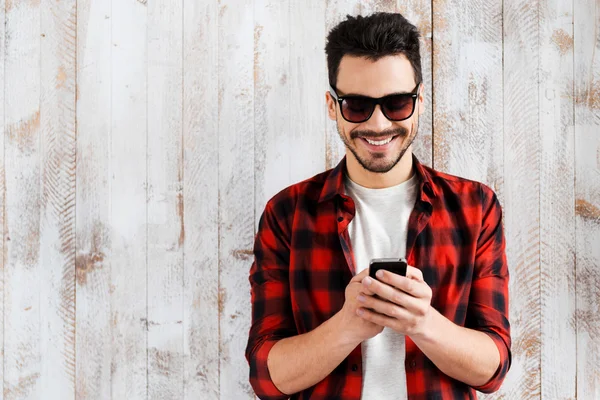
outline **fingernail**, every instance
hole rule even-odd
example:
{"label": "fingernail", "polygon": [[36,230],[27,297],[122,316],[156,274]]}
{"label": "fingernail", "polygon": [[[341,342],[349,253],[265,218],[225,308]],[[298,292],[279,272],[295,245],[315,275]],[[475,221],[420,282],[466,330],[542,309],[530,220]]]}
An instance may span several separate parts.
{"label": "fingernail", "polygon": [[369,285],[373,282],[372,281],[370,277],[366,277],[365,279],[364,277],[364,281],[363,279],[364,284]]}
{"label": "fingernail", "polygon": [[357,300],[361,302],[365,302],[365,297],[363,295],[359,295],[357,298]]}
{"label": "fingernail", "polygon": [[357,308],[357,314],[361,316],[364,314],[364,310],[359,308],[358,310]]}
{"label": "fingernail", "polygon": [[381,279],[381,277],[382,279],[384,274],[382,270],[378,270],[376,273],[376,276]]}

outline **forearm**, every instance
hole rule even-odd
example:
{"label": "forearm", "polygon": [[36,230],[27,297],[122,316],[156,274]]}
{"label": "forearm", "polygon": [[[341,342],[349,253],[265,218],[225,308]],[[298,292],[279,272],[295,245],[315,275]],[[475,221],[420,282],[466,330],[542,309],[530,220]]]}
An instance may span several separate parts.
{"label": "forearm", "polygon": [[430,318],[429,327],[423,335],[410,337],[421,350],[442,372],[451,377],[472,386],[479,386],[485,384],[492,378],[500,363],[500,355],[498,349],[492,339],[485,333],[459,326],[449,320],[432,307]]}
{"label": "forearm", "polygon": [[340,332],[339,313],[331,318],[312,331],[307,333],[281,340],[274,345],[268,356],[268,369],[274,384],[282,393],[293,394],[313,386],[329,375],[361,342],[350,338]]}

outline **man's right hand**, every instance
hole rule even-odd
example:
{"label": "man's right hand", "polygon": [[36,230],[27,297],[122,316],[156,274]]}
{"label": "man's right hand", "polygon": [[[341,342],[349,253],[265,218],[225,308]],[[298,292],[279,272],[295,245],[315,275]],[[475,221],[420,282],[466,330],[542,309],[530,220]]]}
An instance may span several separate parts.
{"label": "man's right hand", "polygon": [[362,280],[369,275],[369,269],[367,268],[352,278],[345,290],[345,301],[343,306],[339,313],[342,325],[341,327],[348,340],[360,342],[373,337],[382,332],[384,327],[365,320],[357,315],[357,310],[364,305],[356,299],[359,295],[366,296],[371,296],[375,295],[362,284]]}

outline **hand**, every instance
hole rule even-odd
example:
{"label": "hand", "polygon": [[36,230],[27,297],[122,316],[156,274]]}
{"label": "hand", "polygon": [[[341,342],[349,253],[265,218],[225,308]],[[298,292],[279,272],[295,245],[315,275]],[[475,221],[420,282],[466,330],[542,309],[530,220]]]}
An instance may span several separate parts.
{"label": "hand", "polygon": [[408,265],[406,277],[382,270],[378,271],[378,279],[374,280],[367,276],[362,279],[363,290],[378,295],[376,296],[361,296],[357,298],[361,305],[357,312],[363,320],[382,326],[388,327],[399,333],[410,336],[424,336],[427,331],[430,316],[432,315],[431,308],[432,291],[423,278],[422,272],[416,268]]}
{"label": "hand", "polygon": [[353,277],[345,290],[345,302],[339,314],[341,318],[341,322],[344,333],[351,341],[355,341],[359,343],[365,340],[373,337],[380,333],[384,327],[380,325],[376,324],[358,316],[357,310],[362,304],[356,300],[359,294],[369,298],[374,295],[369,289],[363,286],[361,282],[369,273],[369,269],[367,268]]}

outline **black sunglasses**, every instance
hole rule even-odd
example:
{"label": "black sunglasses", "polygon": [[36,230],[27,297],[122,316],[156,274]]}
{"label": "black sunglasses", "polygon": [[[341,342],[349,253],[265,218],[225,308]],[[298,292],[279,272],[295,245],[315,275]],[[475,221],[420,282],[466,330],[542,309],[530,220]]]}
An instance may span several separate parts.
{"label": "black sunglasses", "polygon": [[393,94],[379,98],[373,98],[359,95],[339,96],[333,86],[330,86],[330,92],[333,97],[339,104],[342,116],[347,121],[353,123],[361,123],[367,121],[372,115],[375,109],[376,105],[380,105],[381,110],[385,117],[392,121],[401,121],[409,118],[413,115],[418,95],[418,91],[421,83],[420,81],[412,92],[408,93]]}

